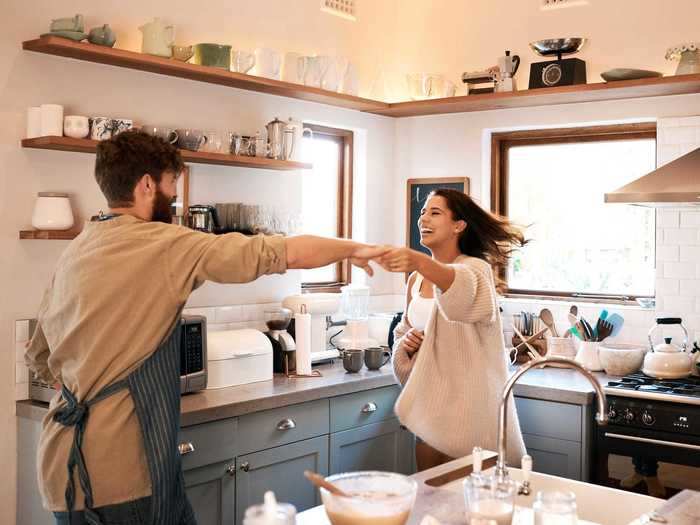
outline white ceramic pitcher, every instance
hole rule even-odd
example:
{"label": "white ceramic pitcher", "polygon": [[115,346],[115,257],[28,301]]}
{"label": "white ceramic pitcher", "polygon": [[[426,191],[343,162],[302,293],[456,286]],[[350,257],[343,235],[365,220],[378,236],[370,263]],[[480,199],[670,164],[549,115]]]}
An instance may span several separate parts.
{"label": "white ceramic pitcher", "polygon": [[143,37],[142,44],[142,53],[166,57],[171,57],[171,47],[174,43],[174,35],[175,29],[173,25],[167,25],[159,18],[154,18],[152,21],[139,27]]}

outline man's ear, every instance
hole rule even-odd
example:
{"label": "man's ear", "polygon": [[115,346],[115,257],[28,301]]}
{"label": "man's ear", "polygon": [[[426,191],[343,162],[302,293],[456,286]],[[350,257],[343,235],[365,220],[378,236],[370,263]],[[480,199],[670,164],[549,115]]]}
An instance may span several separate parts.
{"label": "man's ear", "polygon": [[140,192],[145,195],[150,195],[155,193],[157,184],[150,174],[146,173],[139,180],[136,186],[136,190]]}

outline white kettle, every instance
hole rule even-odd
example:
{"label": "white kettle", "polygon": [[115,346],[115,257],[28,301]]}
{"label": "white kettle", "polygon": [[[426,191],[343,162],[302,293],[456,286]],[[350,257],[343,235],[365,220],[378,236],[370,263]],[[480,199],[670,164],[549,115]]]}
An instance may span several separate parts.
{"label": "white kettle", "polygon": [[142,53],[166,57],[171,57],[171,47],[174,43],[174,31],[175,29],[173,25],[167,25],[159,18],[154,18],[152,21],[139,27],[143,37],[142,44]]}
{"label": "white kettle", "polygon": [[[656,323],[651,329],[648,335],[651,350],[645,357],[642,372],[652,377],[664,379],[673,379],[686,377],[691,375],[695,363],[693,358],[687,350],[688,346],[688,333],[680,318],[657,318]],[[671,344],[672,337],[665,337],[662,344],[654,345],[652,335],[660,326],[678,325],[684,334],[684,340],[681,346]]]}

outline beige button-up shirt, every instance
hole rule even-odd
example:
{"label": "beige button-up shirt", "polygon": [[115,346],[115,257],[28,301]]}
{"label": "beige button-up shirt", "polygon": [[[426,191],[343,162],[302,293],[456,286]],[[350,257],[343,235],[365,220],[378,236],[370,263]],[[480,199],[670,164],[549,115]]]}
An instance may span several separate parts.
{"label": "beige button-up shirt", "polygon": [[[207,280],[222,283],[249,282],[264,274],[283,273],[286,269],[285,241],[282,237],[207,234],[168,224],[143,221],[128,214],[106,221],[86,223],[84,230],[67,248],[58,261],[54,276],[43,298],[38,315],[39,324],[25,355],[28,366],[42,379],[50,383],[62,382],[82,401],[88,400],[106,386],[128,375],[153,353],[172,328],[190,293]],[[128,391],[121,391],[91,407],[82,447],[92,484],[95,507],[124,502],[151,495],[150,480],[138,419]],[[67,479],[67,462],[74,429],[53,422],[52,415],[65,403],[57,394],[51,402],[43,427],[38,454],[38,480],[45,508],[52,511],[66,510],[64,497]],[[76,475],[76,510],[84,509],[84,497]]]}

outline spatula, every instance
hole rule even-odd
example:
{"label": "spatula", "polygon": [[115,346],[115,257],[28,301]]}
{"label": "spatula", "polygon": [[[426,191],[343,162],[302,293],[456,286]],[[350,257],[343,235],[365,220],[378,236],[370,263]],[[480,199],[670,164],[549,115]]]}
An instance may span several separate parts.
{"label": "spatula", "polygon": [[607,317],[606,322],[610,323],[613,327],[612,332],[610,335],[612,338],[618,335],[624,323],[624,319],[620,314],[614,313]]}

